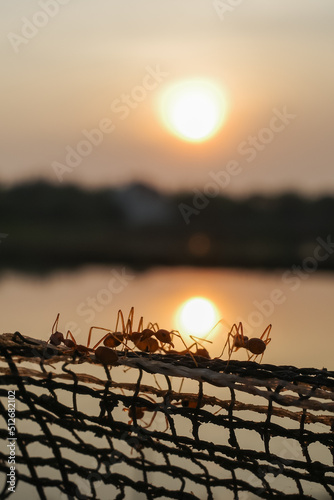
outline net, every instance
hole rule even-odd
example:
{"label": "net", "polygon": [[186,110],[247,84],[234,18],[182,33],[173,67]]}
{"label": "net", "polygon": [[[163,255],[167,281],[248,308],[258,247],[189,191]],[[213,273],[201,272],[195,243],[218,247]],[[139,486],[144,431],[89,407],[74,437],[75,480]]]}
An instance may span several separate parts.
{"label": "net", "polygon": [[[30,498],[128,499],[135,498],[215,499],[292,498],[334,499],[334,371],[233,361],[212,360],[196,356],[195,360],[188,355],[118,352],[117,366],[102,366],[92,354],[84,354],[23,336],[17,332],[0,336],[1,362],[0,408],[2,419],[0,434],[3,443],[8,442],[9,391],[15,392],[15,424],[16,428],[15,485],[16,500],[30,494]],[[1,499],[11,495],[7,483],[9,447],[1,446],[0,468],[3,473]]]}

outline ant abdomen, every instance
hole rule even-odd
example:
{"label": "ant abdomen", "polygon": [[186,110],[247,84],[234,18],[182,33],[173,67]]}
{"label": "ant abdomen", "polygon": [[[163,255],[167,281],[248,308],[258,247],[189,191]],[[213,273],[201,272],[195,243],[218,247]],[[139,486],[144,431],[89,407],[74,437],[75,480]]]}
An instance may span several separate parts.
{"label": "ant abdomen", "polygon": [[123,341],[124,337],[123,333],[119,332],[114,332],[116,333],[112,333],[105,338],[103,343],[104,343],[105,346],[113,348],[119,346]]}
{"label": "ant abdomen", "polygon": [[266,345],[264,341],[258,338],[252,338],[248,340],[247,339],[246,348],[254,354],[258,355],[263,353],[266,348]]}

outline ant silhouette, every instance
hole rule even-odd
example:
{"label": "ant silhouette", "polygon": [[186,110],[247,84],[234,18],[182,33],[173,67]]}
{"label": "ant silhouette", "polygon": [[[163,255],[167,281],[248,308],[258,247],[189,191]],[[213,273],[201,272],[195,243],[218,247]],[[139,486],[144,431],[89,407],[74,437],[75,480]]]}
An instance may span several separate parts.
{"label": "ant silhouette", "polygon": [[[204,338],[194,337],[196,336],[189,335],[189,336],[193,341],[193,342],[189,347],[184,344],[186,348],[185,350],[179,351],[171,349],[167,350],[164,350],[165,353],[170,354],[186,355],[189,354],[193,359],[196,362],[193,356],[200,356],[209,359],[211,359],[208,351],[207,350],[200,341],[204,342],[203,341],[211,343],[213,342]],[[195,352],[190,351],[194,347],[196,348]]]}
{"label": "ant silhouette", "polygon": [[272,326],[270,323],[266,328],[260,338],[249,338],[243,334],[243,326],[241,322],[239,322],[239,325],[233,324],[231,329],[228,334],[227,339],[222,352],[219,359],[223,354],[227,345],[228,345],[228,367],[232,353],[237,351],[239,348],[243,348],[251,352],[247,353],[248,355],[248,361],[255,360],[261,355],[260,362],[261,363],[265,350],[267,346],[271,340],[269,337]]}
{"label": "ant silhouette", "polygon": [[174,335],[179,337],[182,339],[179,333],[175,331],[169,331],[165,329],[161,329],[157,323],[149,323],[145,329],[143,327],[143,317],[140,318],[138,325],[137,330],[133,330],[134,314],[134,307],[131,307],[127,321],[125,322],[122,310],[118,311],[114,333],[110,329],[94,326],[90,327],[87,346],[89,347],[94,328],[96,330],[108,331],[95,345],[92,349],[96,349],[102,341],[106,347],[116,347],[122,344],[128,349],[128,341],[130,341],[140,350],[144,352],[153,353],[159,350],[163,350],[164,345],[168,344],[173,347],[172,336]]}
{"label": "ant silhouette", "polygon": [[94,353],[97,360],[105,365],[113,365],[117,364],[118,360],[118,356],[116,352],[111,349],[102,346],[97,348],[89,348],[89,345],[85,346],[77,343],[73,335],[70,330],[68,330],[65,338],[63,333],[58,331],[58,325],[59,321],[60,313],[58,313],[55,321],[52,328],[52,332],[49,341],[52,345],[58,346],[62,343],[71,350],[66,352],[74,351],[78,351],[80,354],[87,355],[90,353]]}

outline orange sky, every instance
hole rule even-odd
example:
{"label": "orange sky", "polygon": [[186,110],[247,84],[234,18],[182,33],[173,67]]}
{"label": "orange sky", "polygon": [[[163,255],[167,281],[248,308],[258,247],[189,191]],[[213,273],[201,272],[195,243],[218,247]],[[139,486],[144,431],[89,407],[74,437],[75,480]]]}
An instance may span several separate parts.
{"label": "orange sky", "polygon": [[[3,35],[0,48],[2,71],[2,101],[0,182],[10,183],[40,177],[59,183],[54,165],[65,165],[62,181],[93,186],[143,181],[165,191],[203,187],[210,179],[210,173],[225,170],[230,160],[239,163],[240,171],[223,190],[228,194],[298,190],[310,194],[334,191],[332,132],[334,74],[333,63],[334,33],[333,29],[334,3],[330,0],[299,0],[289,3],[280,0],[244,2],[232,7],[233,2],[194,0],[158,2],[152,0],[113,2],[102,0],[94,4],[86,0],[25,0],[13,0],[2,6],[1,26]],[[214,138],[200,144],[188,143],[170,133],[161,119],[160,104],[165,91],[175,83],[200,78],[214,83],[224,95],[227,107],[225,122]],[[102,127],[103,135],[91,131]],[[81,154],[73,160],[73,150]],[[88,139],[92,145],[81,144]]]}

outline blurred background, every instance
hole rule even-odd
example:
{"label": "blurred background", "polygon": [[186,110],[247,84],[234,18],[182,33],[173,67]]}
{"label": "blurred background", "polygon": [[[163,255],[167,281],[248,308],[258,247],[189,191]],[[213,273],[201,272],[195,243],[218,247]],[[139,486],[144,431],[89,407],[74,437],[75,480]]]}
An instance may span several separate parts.
{"label": "blurred background", "polygon": [[[58,311],[61,331],[71,330],[81,344],[86,342],[90,325],[114,329],[118,308],[127,316],[134,305],[137,321],[156,322],[162,327],[207,338],[210,355],[219,356],[232,323],[242,321],[247,335],[258,336],[272,323],[272,341],[265,354],[264,362],[332,368],[333,337],[332,330],[334,250],[333,246],[334,194],[333,157],[334,68],[332,63],[334,6],[331,0],[285,2],[258,0],[250,2],[192,1],[157,3],[151,0],[119,2],[78,0],[15,0],[1,5],[1,90],[0,257],[1,330],[48,339]],[[235,358],[246,359],[246,352],[237,352]]]}

